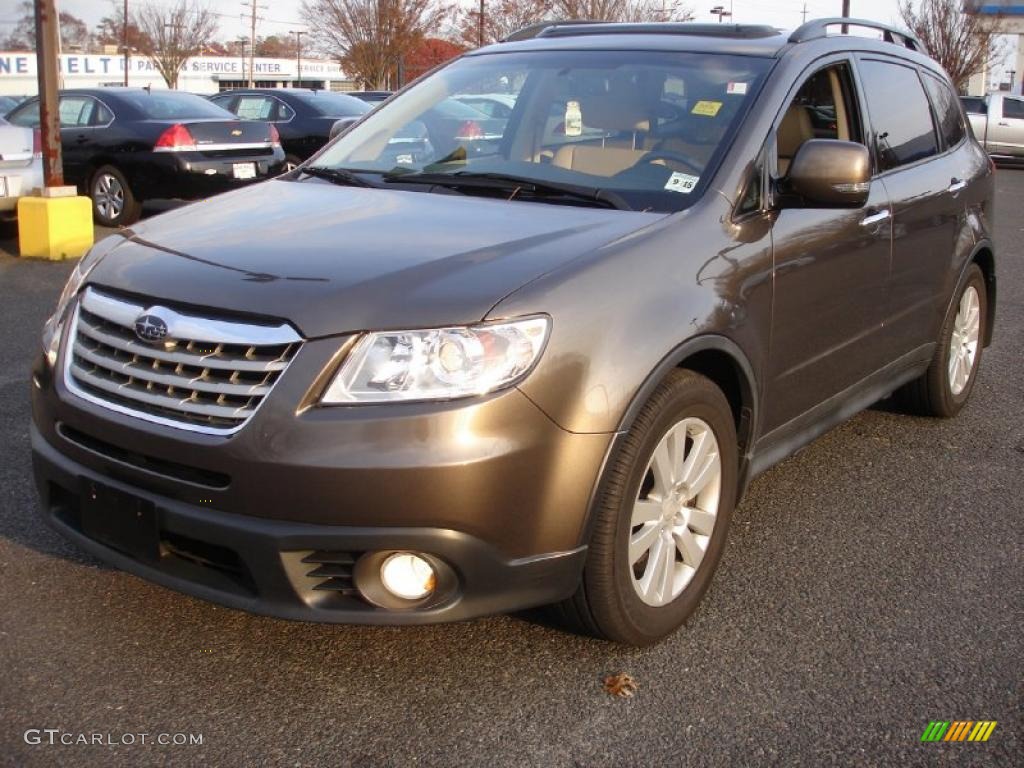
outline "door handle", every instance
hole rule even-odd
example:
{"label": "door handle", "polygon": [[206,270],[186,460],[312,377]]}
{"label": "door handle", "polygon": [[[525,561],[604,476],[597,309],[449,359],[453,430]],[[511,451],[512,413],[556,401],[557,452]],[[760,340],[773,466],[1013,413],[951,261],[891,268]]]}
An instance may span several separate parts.
{"label": "door handle", "polygon": [[953,178],[948,189],[949,192],[954,193],[958,192],[964,189],[967,185],[966,180],[962,180]]}
{"label": "door handle", "polygon": [[998,125],[1002,127],[1010,127],[1010,124],[1007,122],[1001,121],[997,123],[999,124]]}
{"label": "door handle", "polygon": [[85,135],[81,135],[81,134],[76,137],[76,143],[81,144],[85,143],[88,141],[88,137]]}
{"label": "door handle", "polygon": [[862,226],[867,227],[881,222],[889,218],[891,214],[889,209],[886,209],[870,214],[864,217],[860,223]]}

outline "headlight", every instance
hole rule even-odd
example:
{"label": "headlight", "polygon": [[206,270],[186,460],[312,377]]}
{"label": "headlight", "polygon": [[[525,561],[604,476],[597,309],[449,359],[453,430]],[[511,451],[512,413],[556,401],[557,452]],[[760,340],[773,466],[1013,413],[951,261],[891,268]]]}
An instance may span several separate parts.
{"label": "headlight", "polygon": [[102,256],[94,255],[95,249],[80,260],[69,277],[60,296],[55,310],[51,317],[45,323],[42,336],[42,345],[51,368],[56,363],[61,337],[66,319],[65,316],[68,306],[80,290],[89,274],[99,262]]}
{"label": "headlight", "polygon": [[513,321],[437,329],[369,333],[360,340],[345,361],[322,397],[322,403],[332,404],[451,399],[487,393],[513,384],[528,373],[540,355],[548,334],[550,320],[545,316]]}

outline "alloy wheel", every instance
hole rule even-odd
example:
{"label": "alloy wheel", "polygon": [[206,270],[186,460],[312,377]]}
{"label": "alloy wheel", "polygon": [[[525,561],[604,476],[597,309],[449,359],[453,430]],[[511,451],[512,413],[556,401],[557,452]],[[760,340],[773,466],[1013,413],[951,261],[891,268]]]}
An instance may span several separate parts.
{"label": "alloy wheel", "polygon": [[980,302],[978,293],[974,285],[969,285],[962,295],[952,329],[948,365],[948,379],[951,391],[954,396],[961,394],[966,387],[974,367],[977,355],[980,331]]}
{"label": "alloy wheel", "polygon": [[660,440],[650,459],[631,513],[628,559],[633,587],[643,603],[656,607],[666,605],[678,597],[691,581],[706,553],[717,518],[721,488],[722,468],[718,442],[710,426],[699,418],[688,417],[674,424]]}
{"label": "alloy wheel", "polygon": [[93,196],[94,204],[98,213],[103,217],[111,221],[117,219],[121,214],[124,208],[125,191],[119,180],[111,174],[104,173],[99,175],[94,183]]}

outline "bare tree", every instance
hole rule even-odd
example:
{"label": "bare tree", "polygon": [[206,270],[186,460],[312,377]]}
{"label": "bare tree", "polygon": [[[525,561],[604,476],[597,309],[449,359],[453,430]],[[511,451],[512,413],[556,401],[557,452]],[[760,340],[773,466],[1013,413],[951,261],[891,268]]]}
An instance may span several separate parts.
{"label": "bare tree", "polygon": [[396,85],[404,55],[415,48],[430,32],[442,26],[453,14],[453,7],[442,0],[303,0],[302,14],[311,32],[313,46],[339,60],[346,71],[365,86],[373,88],[391,88]]}
{"label": "bare tree", "polygon": [[[540,21],[551,18],[555,0],[492,0],[485,5],[482,43],[486,45],[501,41],[517,31]],[[469,46],[476,47],[481,43],[480,15],[479,8],[475,5],[464,10],[460,15],[457,35],[459,40]]]}
{"label": "bare tree", "polygon": [[[34,5],[30,0],[25,0],[18,5],[20,14],[10,34],[5,37],[0,37],[0,49],[18,51],[33,51],[36,46],[35,16]],[[91,42],[88,27],[83,21],[70,13],[61,11],[58,15],[60,31],[61,48],[65,51],[71,50],[82,51],[86,50]]]}
{"label": "bare tree", "polygon": [[994,60],[1002,57],[1004,46],[998,36],[1002,34],[1003,20],[1000,16],[984,16],[974,13],[964,13],[962,0],[921,0],[915,5],[909,0],[899,0],[898,10],[904,24],[923,44],[930,55],[944,67],[958,90],[963,93],[971,76],[987,70]]}
{"label": "bare tree", "polygon": [[204,47],[210,44],[217,32],[216,18],[211,11],[189,0],[179,0],[175,6],[169,8],[154,4],[146,5],[138,11],[135,21],[142,36],[141,52],[152,62],[170,88],[176,88],[180,72],[188,59],[201,53]]}
{"label": "bare tree", "polygon": [[694,18],[692,10],[674,0],[664,3],[660,0],[555,0],[553,5],[556,18],[596,20],[627,22],[651,22],[688,21]]}
{"label": "bare tree", "polygon": [[[598,20],[628,22],[688,21],[694,18],[692,11],[675,0],[603,0],[496,0],[491,0],[485,5],[482,41],[485,45],[501,41],[520,29],[545,20]],[[458,22],[458,37],[461,42],[474,47],[481,43],[480,12],[475,5],[463,11]]]}

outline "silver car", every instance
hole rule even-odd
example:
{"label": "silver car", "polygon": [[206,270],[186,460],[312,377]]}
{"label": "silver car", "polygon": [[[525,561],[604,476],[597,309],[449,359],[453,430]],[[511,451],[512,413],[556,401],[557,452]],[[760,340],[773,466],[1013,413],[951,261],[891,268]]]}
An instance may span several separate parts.
{"label": "silver car", "polygon": [[32,129],[11,125],[0,117],[0,215],[5,215],[16,210],[18,198],[32,193],[43,187],[41,146],[37,132]]}

